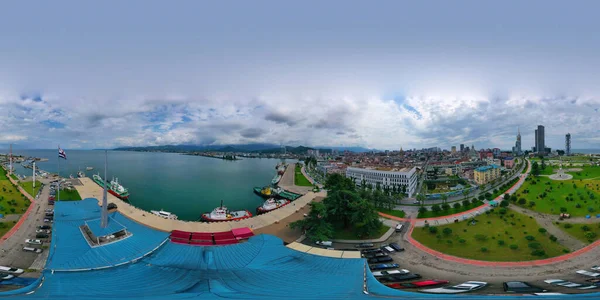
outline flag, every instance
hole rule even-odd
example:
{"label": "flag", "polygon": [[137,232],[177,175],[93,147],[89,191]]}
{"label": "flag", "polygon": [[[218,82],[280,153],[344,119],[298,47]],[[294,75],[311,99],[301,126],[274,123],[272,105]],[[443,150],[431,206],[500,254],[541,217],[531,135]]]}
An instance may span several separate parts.
{"label": "flag", "polygon": [[66,161],[67,157],[66,159],[66,154],[60,147],[58,150],[58,157],[61,158],[65,159]]}

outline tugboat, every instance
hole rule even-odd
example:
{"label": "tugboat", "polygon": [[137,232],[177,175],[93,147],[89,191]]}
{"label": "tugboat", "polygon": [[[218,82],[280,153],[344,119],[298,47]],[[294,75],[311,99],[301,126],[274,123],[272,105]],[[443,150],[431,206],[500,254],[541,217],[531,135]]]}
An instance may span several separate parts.
{"label": "tugboat", "polygon": [[262,188],[258,187],[256,187],[253,189],[255,193],[262,197],[266,199],[270,198],[275,195],[276,195],[275,191],[270,186],[266,186]]}
{"label": "tugboat", "polygon": [[276,167],[277,171],[279,175],[283,175],[284,174],[287,167],[287,165],[283,163],[279,163]]}
{"label": "tugboat", "polygon": [[[118,178],[116,179],[111,180],[107,187],[108,187],[108,192],[122,200],[128,200],[129,196],[128,190],[118,183]],[[99,174],[94,174],[93,177],[94,182],[95,182],[103,188],[106,183],[105,182],[101,177]]]}
{"label": "tugboat", "polygon": [[286,199],[277,199],[271,198],[267,200],[263,203],[264,204],[256,208],[257,214],[259,214],[266,213],[284,206],[290,203],[291,203],[291,201]]}
{"label": "tugboat", "polygon": [[236,221],[252,217],[252,214],[247,210],[234,211],[230,211],[225,207],[223,206],[223,202],[221,199],[221,205],[213,210],[212,212],[202,214],[201,219],[207,222],[233,221]]}
{"label": "tugboat", "polygon": [[177,220],[178,218],[175,214],[161,210],[159,211],[151,210],[151,213],[158,216],[166,219]]}

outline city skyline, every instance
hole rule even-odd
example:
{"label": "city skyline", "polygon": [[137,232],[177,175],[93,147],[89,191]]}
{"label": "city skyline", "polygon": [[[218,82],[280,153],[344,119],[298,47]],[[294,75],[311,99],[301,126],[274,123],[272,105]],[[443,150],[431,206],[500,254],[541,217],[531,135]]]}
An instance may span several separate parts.
{"label": "city skyline", "polygon": [[[5,11],[27,12],[28,19],[25,23],[17,12],[1,18],[0,95],[0,146],[12,143],[25,148],[54,148],[57,144],[70,149],[84,149],[177,144],[226,144],[265,143],[313,146],[358,146],[377,149],[449,147],[462,144],[485,148],[512,149],[517,127],[521,128],[523,150],[534,147],[533,129],[539,124],[545,125],[545,144],[554,149],[564,149],[564,135],[571,132],[573,149],[600,148],[600,107],[598,41],[590,38],[600,26],[591,8],[583,11],[560,2],[436,3],[434,11],[429,4],[387,2],[376,6],[329,2],[316,11],[312,4],[297,5],[266,1],[255,4],[234,3],[237,9],[231,10],[231,5],[182,1],[179,6],[133,1],[119,4],[118,14],[112,6],[96,7],[75,1],[61,1],[51,4],[39,3],[34,11],[24,3],[9,3]],[[128,17],[142,13],[153,22],[141,22]]]}

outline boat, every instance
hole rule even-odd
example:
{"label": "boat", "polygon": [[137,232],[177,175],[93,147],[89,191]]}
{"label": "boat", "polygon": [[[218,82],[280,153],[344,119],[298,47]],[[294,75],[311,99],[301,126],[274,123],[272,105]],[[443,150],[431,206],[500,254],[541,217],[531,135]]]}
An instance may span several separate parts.
{"label": "boat", "polygon": [[273,178],[271,183],[273,184],[271,185],[275,185],[278,184],[281,179],[282,176],[280,174],[276,174],[274,178]]}
{"label": "boat", "polygon": [[202,214],[201,219],[208,222],[232,221],[236,221],[252,217],[252,214],[248,210],[232,211],[228,211],[227,207],[223,206],[223,202],[221,199],[221,205],[213,210],[212,212]]}
{"label": "boat", "polygon": [[86,177],[85,173],[81,171],[78,171],[77,173],[77,177],[79,178],[83,178]]}
{"label": "boat", "polygon": [[[111,180],[108,184],[108,192],[120,199],[124,200],[128,200],[129,196],[128,190],[118,183],[118,179],[119,178]],[[95,182],[103,188],[104,188],[105,182],[101,177],[99,174],[94,174],[93,177],[94,182]]]}
{"label": "boat", "polygon": [[94,169],[93,167],[88,167],[90,166],[86,167],[86,171],[90,171]]}
{"label": "boat", "polygon": [[266,199],[270,198],[274,195],[276,195],[276,193],[274,189],[273,190],[270,186],[266,186],[262,188],[260,187],[256,187],[253,189],[255,193],[262,197]]}
{"label": "boat", "polygon": [[71,173],[69,176],[70,179],[74,179],[74,177]]}
{"label": "boat", "polygon": [[279,163],[276,167],[277,171],[279,175],[283,175],[284,174],[287,167],[287,165],[283,163]]}
{"label": "boat", "polygon": [[151,210],[150,212],[155,215],[156,215],[165,219],[176,220],[179,218],[174,214],[166,211],[163,211],[162,209],[159,211]]}
{"label": "boat", "polygon": [[259,214],[266,213],[284,206],[290,203],[291,203],[291,201],[286,199],[277,199],[271,198],[267,200],[263,203],[263,204],[256,209],[258,215]]}

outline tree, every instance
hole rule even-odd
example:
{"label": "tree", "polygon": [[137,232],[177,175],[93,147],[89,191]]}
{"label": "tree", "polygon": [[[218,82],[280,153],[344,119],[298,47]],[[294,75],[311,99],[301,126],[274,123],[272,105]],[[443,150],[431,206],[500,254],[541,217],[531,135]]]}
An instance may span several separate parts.
{"label": "tree", "polygon": [[437,213],[441,211],[441,209],[440,205],[436,204],[431,206],[431,211],[435,213]]}
{"label": "tree", "polygon": [[453,230],[452,232],[452,229],[448,228],[444,228],[442,232],[446,235],[448,235],[452,234]]}
{"label": "tree", "polygon": [[423,214],[427,212],[427,210],[428,212],[427,207],[422,206],[418,208],[420,209],[418,210],[419,214]]}
{"label": "tree", "polygon": [[469,195],[469,191],[468,189],[464,189],[462,192],[464,199],[465,200],[466,200],[468,195]]}
{"label": "tree", "polygon": [[422,206],[424,205],[425,196],[422,194],[418,194],[416,198],[420,203],[421,207]]}
{"label": "tree", "polygon": [[446,203],[448,198],[448,195],[445,193],[441,195],[442,203]]}
{"label": "tree", "polygon": [[308,216],[303,219],[294,222],[290,224],[291,229],[300,228],[305,231],[305,234],[307,238],[314,242],[319,241],[325,241],[330,240],[333,235],[333,227],[327,220],[328,213],[324,203],[320,202],[311,202],[309,204],[311,208],[310,213],[309,211]]}
{"label": "tree", "polygon": [[358,237],[366,237],[378,231],[381,227],[383,223],[379,220],[379,216],[374,207],[373,204],[363,199],[358,198],[360,199],[355,202],[350,202],[350,208],[351,212],[350,219],[353,229],[353,230]]}
{"label": "tree", "polygon": [[459,209],[461,206],[462,205],[458,202],[455,202],[453,205],[453,206],[455,209]]}
{"label": "tree", "polygon": [[326,179],[325,184],[326,189],[331,190],[343,190],[354,191],[355,189],[355,185],[351,178],[346,178],[346,177],[340,174],[336,173],[332,174],[329,174]]}
{"label": "tree", "polygon": [[352,209],[352,204],[361,200],[359,196],[355,192],[347,190],[330,190],[327,197],[323,201],[326,207],[328,212],[329,220],[333,223],[341,223],[343,226],[343,228],[350,228],[351,223]]}
{"label": "tree", "polygon": [[448,211],[446,210],[450,209],[450,205],[446,203],[443,203],[442,206],[441,206],[444,211]]}
{"label": "tree", "polygon": [[462,205],[466,207],[470,205],[470,201],[467,199],[466,199],[462,201]]}
{"label": "tree", "polygon": [[532,175],[537,176],[541,175],[540,174],[540,170],[539,166],[537,162],[534,162],[532,165],[531,171]]}

